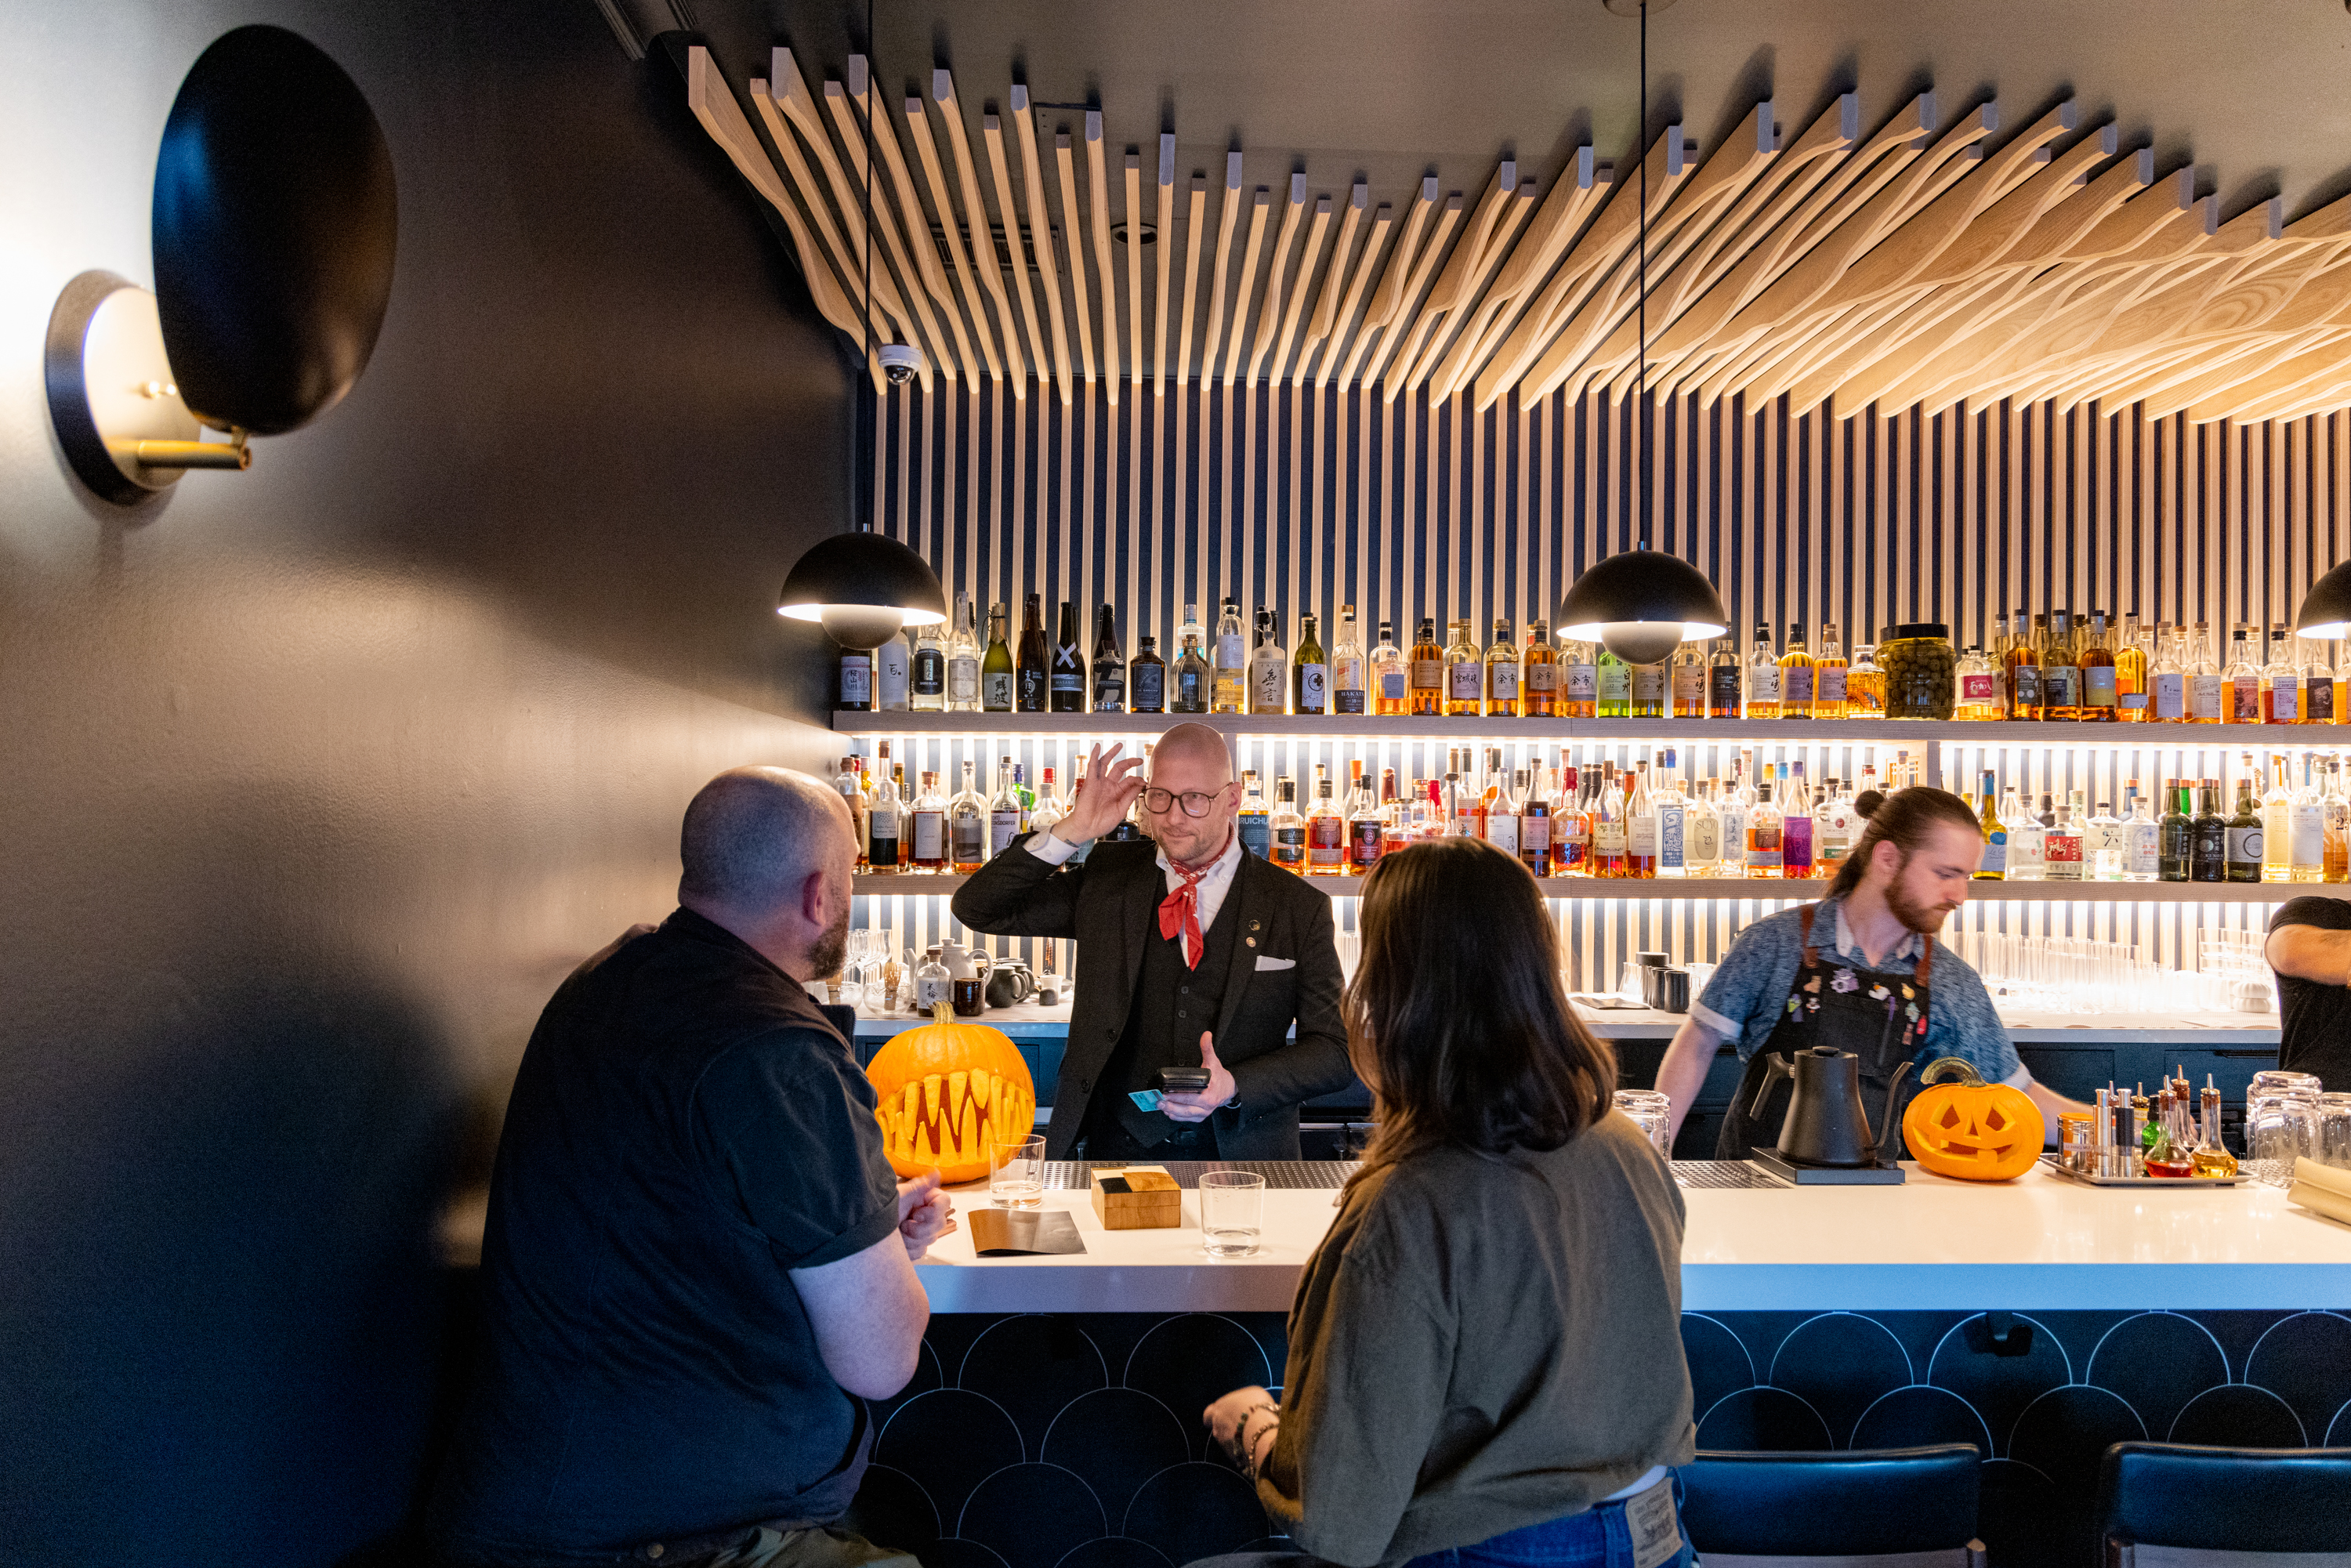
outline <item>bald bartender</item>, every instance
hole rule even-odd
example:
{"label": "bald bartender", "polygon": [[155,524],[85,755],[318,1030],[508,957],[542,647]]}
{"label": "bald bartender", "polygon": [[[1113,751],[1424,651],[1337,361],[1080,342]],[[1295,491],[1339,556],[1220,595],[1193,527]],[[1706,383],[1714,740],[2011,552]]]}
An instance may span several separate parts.
{"label": "bald bartender", "polygon": [[[1342,982],[1328,894],[1246,851],[1234,826],[1241,794],[1224,738],[1207,726],[1185,723],[1164,733],[1144,763],[1097,747],[1071,812],[1052,827],[1010,845],[968,879],[952,899],[955,916],[977,932],[1077,940],[1074,1007],[1050,1123],[1050,1159],[1298,1159],[1300,1104],[1353,1082],[1338,1009]],[[1137,801],[1145,841],[1101,842],[1081,862],[1072,857],[1124,820]],[[1196,1092],[1165,1092],[1162,1070],[1206,1068],[1208,1083]]]}

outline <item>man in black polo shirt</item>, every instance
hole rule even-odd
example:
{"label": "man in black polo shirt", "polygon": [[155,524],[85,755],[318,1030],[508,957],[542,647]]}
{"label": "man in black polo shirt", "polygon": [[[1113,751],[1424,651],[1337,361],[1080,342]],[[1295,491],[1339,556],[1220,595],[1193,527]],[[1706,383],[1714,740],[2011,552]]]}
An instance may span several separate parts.
{"label": "man in black polo shirt", "polygon": [[554,995],[528,1047],[510,1098],[493,1179],[482,1267],[485,1331],[480,1375],[433,1502],[433,1535],[449,1561],[513,1568],[624,1563],[748,1568],[840,1568],[896,1556],[829,1526],[850,1504],[873,1437],[863,1400],[893,1395],[911,1377],[929,1309],[913,1263],[950,1222],[935,1177],[897,1185],[882,1150],[873,1094],[844,1040],[810,1000],[802,982],[837,968],[843,951],[854,860],[852,822],[841,797],[820,780],[781,768],[738,768],[710,781],[687,808],[679,907],[659,928],[639,927],[583,964]]}
{"label": "man in black polo shirt", "polygon": [[2275,973],[2281,998],[2281,1068],[2318,1075],[2327,1091],[2351,1091],[2351,901],[2315,895],[2290,899],[2273,915],[2264,955]]}

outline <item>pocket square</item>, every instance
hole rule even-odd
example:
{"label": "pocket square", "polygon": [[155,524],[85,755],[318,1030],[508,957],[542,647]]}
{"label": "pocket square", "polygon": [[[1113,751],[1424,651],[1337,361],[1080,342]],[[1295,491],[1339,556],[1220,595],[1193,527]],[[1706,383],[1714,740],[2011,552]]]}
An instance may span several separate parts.
{"label": "pocket square", "polygon": [[1259,972],[1284,970],[1295,967],[1295,959],[1259,955],[1255,961],[1255,969]]}

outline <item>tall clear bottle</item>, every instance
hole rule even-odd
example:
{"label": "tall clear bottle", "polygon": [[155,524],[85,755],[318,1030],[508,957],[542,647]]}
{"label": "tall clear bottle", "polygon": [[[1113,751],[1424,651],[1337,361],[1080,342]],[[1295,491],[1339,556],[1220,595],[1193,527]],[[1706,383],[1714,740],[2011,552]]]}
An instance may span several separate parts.
{"label": "tall clear bottle", "polygon": [[2149,801],[2133,779],[2126,790],[2126,813],[2123,828],[2123,879],[2134,883],[2152,883],[2159,879],[2161,865],[2161,831],[2150,810]]}
{"label": "tall clear bottle", "polygon": [[1249,711],[1254,715],[1280,715],[1288,712],[1289,659],[1280,639],[1274,612],[1259,605],[1255,612],[1255,626],[1249,668]]}
{"label": "tall clear bottle", "polygon": [[1590,859],[1593,876],[1617,880],[1628,876],[1628,838],[1624,795],[1613,768],[1604,763],[1590,814]]}
{"label": "tall clear bottle", "polygon": [[1369,656],[1372,701],[1375,716],[1404,716],[1409,707],[1410,669],[1405,651],[1395,640],[1392,622],[1384,620],[1378,622],[1378,642]]}
{"label": "tall clear bottle", "polygon": [[1485,681],[1483,654],[1474,640],[1471,621],[1463,617],[1452,622],[1452,641],[1445,650],[1446,681],[1446,714],[1450,716],[1478,716],[1482,713]]}
{"label": "tall clear bottle", "polygon": [[1212,656],[1211,713],[1239,714],[1247,711],[1249,692],[1249,649],[1237,600],[1228,596],[1222,601]]}
{"label": "tall clear bottle", "polygon": [[1028,810],[1015,780],[1015,768],[1011,758],[999,758],[997,773],[997,788],[988,803],[987,853],[991,859],[1022,837],[1028,830]]}
{"label": "tall clear bottle", "polygon": [[1815,875],[1833,879],[1841,870],[1857,839],[1862,821],[1856,810],[1855,795],[1839,779],[1830,778],[1814,813],[1814,844]]}
{"label": "tall clear bottle", "polygon": [[976,762],[967,757],[961,763],[962,788],[947,803],[947,825],[950,867],[954,872],[966,874],[978,870],[987,858],[988,811],[987,800],[978,792],[975,783]]}
{"label": "tall clear bottle", "polygon": [[910,637],[903,627],[874,651],[876,706],[880,710],[896,712],[910,711],[912,650]]}
{"label": "tall clear bottle", "polygon": [[1683,790],[1675,750],[1667,747],[1659,757],[1656,784],[1649,810],[1656,825],[1656,874],[1661,878],[1682,878],[1690,874],[1687,837],[1691,802]]}
{"label": "tall clear bottle", "polygon": [[1490,782],[1483,833],[1489,842],[1514,856],[1519,855],[1521,803],[1526,785],[1525,770],[1505,771],[1489,768]]}
{"label": "tall clear bottle", "polygon": [[2290,880],[2295,883],[2319,883],[2325,881],[2325,797],[2322,778],[2317,777],[2318,758],[2306,752],[2302,758],[2302,776],[2288,811],[2289,847],[2288,859]]}
{"label": "tall clear bottle", "polygon": [[1670,668],[1668,661],[1661,660],[1654,663],[1630,664],[1631,717],[1661,717],[1667,715]]}
{"label": "tall clear bottle", "polygon": [[1590,718],[1597,716],[1598,684],[1596,650],[1593,643],[1570,639],[1562,644],[1560,656],[1560,679],[1563,706],[1562,716],[1571,718]]}
{"label": "tall clear bottle", "polygon": [[2047,876],[2046,830],[2037,817],[2025,807],[2013,785],[2003,793],[2000,814],[2009,831],[2007,881],[2036,881]]}
{"label": "tall clear bottle", "polygon": [[2146,722],[2153,709],[2150,685],[2151,662],[2147,640],[2137,613],[2127,613],[2123,618],[2115,650],[2117,719],[2128,723]]}
{"label": "tall clear bottle", "polygon": [[1341,605],[1336,636],[1331,652],[1329,694],[1330,712],[1342,716],[1360,716],[1369,712],[1366,661],[1353,603]]}
{"label": "tall clear bottle", "polygon": [[947,650],[947,707],[950,712],[969,713],[980,711],[980,647],[977,640],[973,604],[967,594],[958,590],[955,607],[954,630]]}
{"label": "tall clear bottle", "polygon": [[2149,695],[2148,715],[2152,722],[2180,723],[2188,720],[2187,673],[2180,658],[2177,636],[2158,634],[2147,680]]}
{"label": "tall clear bottle", "polygon": [[2259,802],[2262,831],[2262,882],[2280,883],[2294,880],[2291,873],[2291,817],[2294,792],[2287,778],[2287,758],[2274,753],[2269,758],[2267,788],[2262,791]]}
{"label": "tall clear bottle", "polygon": [[1658,873],[1658,829],[1653,792],[1649,787],[1647,763],[1635,764],[1633,784],[1625,800],[1624,811],[1627,845],[1625,875],[1637,879],[1654,879]]}
{"label": "tall clear bottle", "polygon": [[2231,694],[2225,674],[2215,655],[2207,622],[2195,622],[2183,662],[2187,671],[2188,721],[2198,724],[2220,724],[2229,717]]}
{"label": "tall clear bottle", "polygon": [[1758,623],[1747,659],[1743,716],[1749,719],[1775,719],[1782,715],[1782,676],[1768,624]]}

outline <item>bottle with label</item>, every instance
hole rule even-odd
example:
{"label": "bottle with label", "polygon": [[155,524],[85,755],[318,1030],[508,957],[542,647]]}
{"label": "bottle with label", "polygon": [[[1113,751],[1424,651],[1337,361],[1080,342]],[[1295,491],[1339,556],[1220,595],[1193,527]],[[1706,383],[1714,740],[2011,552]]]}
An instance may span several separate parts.
{"label": "bottle with label", "polygon": [[1688,800],[1683,792],[1677,771],[1677,752],[1667,748],[1658,760],[1658,779],[1648,812],[1654,821],[1656,849],[1656,873],[1659,878],[1682,878],[1689,874],[1687,856]]}
{"label": "bottle with label", "polygon": [[2262,669],[2262,723],[2290,726],[2303,722],[2303,674],[2282,623],[2271,625],[2267,646],[2267,662]]}
{"label": "bottle with label", "polygon": [[2011,721],[2036,720],[2043,716],[2039,642],[2027,612],[2019,611],[2015,615],[2013,631],[2005,653],[2007,717]]}
{"label": "bottle with label", "polygon": [[2085,839],[2084,825],[2073,814],[2069,804],[2057,807],[2055,821],[2046,827],[2044,849],[2047,878],[2052,881],[2076,882],[2085,880]]}
{"label": "bottle with label", "polygon": [[1057,713],[1081,713],[1088,710],[1088,672],[1085,648],[1081,640],[1078,605],[1065,599],[1060,606],[1058,632],[1051,649],[1049,685],[1050,711]]}
{"label": "bottle with label", "polygon": [[2009,832],[2006,881],[2043,881],[2048,874],[2046,830],[2037,817],[2025,807],[2017,790],[2012,788],[2003,793],[2000,814]]}
{"label": "bottle with label", "polygon": [[1271,859],[1270,813],[1255,770],[1244,770],[1242,777],[1245,793],[1236,814],[1236,831],[1246,852],[1266,860]]}
{"label": "bottle with label", "polygon": [[947,706],[949,712],[970,713],[980,710],[980,649],[977,634],[975,609],[967,595],[958,591],[955,609],[954,630],[947,650]]}
{"label": "bottle with label", "polygon": [[2154,883],[2160,873],[2160,831],[2146,795],[2140,791],[2137,780],[2132,779],[2126,788],[2126,802],[2121,830],[2122,843],[2122,880],[2133,883]]}
{"label": "bottle with label", "polygon": [[2304,697],[2303,708],[2304,723],[2327,726],[2338,722],[2333,647],[2329,641],[2314,638],[2300,639]]}
{"label": "bottle with label", "polygon": [[1219,714],[1238,714],[1247,710],[1249,652],[1236,599],[1228,596],[1222,601],[1212,658],[1211,711]]}
{"label": "bottle with label", "polygon": [[2076,641],[2069,609],[2056,609],[2049,612],[2041,631],[2040,663],[2043,719],[2054,722],[2071,722],[2081,718],[2082,673],[2076,660]]}
{"label": "bottle with label", "polygon": [[1597,654],[1594,644],[1570,639],[1562,647],[1560,660],[1563,717],[1588,718],[1597,716],[1598,687]]}
{"label": "bottle with label", "polygon": [[1707,716],[1708,667],[1704,654],[1696,642],[1686,642],[1678,646],[1668,662],[1667,716],[1683,720],[1701,720]]}
{"label": "bottle with label", "polygon": [[1017,685],[1017,711],[1027,713],[1047,712],[1050,705],[1052,656],[1042,629],[1041,595],[1032,593],[1025,596],[1019,649]]}
{"label": "bottle with label", "polygon": [[1604,718],[1632,716],[1634,710],[1633,669],[1628,664],[1603,644],[1595,653],[1596,699],[1597,716]]}
{"label": "bottle with label", "polygon": [[1734,764],[1734,776],[1717,791],[1713,806],[1720,824],[1721,859],[1718,873],[1727,877],[1740,877],[1744,872],[1745,832],[1752,800],[1741,781],[1746,776],[1743,765]]}
{"label": "bottle with label", "polygon": [[1789,775],[1774,787],[1782,815],[1782,877],[1792,879],[1809,879],[1813,875],[1815,860],[1814,830],[1816,823],[1813,791],[1801,776],[1801,764],[1791,765]]}
{"label": "bottle with label", "polygon": [[2159,882],[2186,883],[2191,877],[2194,820],[2188,791],[2177,779],[2165,780],[2162,794],[2163,812],[2158,822],[2157,875]]}
{"label": "bottle with label", "polygon": [[1040,784],[1034,792],[1029,807],[1029,829],[1032,833],[1049,831],[1067,815],[1068,808],[1058,794],[1055,768],[1046,768],[1041,770]]}
{"label": "bottle with label", "polygon": [[[1114,713],[1126,711],[1127,667],[1114,631],[1113,606],[1103,604],[1098,607],[1095,635],[1091,659],[1092,712]],[[1065,606],[1065,620],[1072,606]]]}
{"label": "bottle with label", "polygon": [[1762,779],[1757,785],[1757,799],[1747,813],[1743,837],[1745,875],[1753,879],[1780,879],[1783,874],[1782,814],[1772,800],[1771,780]]}
{"label": "bottle with label", "polygon": [[962,789],[947,802],[947,827],[950,868],[956,873],[967,874],[980,868],[987,857],[988,817],[987,803],[975,787],[975,761],[967,758],[961,762]]}
{"label": "bottle with label", "polygon": [[1445,712],[1445,651],[1436,639],[1434,617],[1422,617],[1419,622],[1408,661],[1409,695],[1408,706],[1411,717],[1438,716]]}
{"label": "bottle with label", "polygon": [[1996,775],[1992,769],[1984,769],[1980,776],[1980,822],[1984,846],[1973,880],[2005,881],[2009,842],[2008,831],[1995,806]]}
{"label": "bottle with label", "polygon": [[1635,763],[1631,789],[1626,794],[1624,807],[1627,850],[1625,875],[1637,879],[1653,879],[1658,874],[1658,825],[1656,818],[1655,791],[1650,787],[1648,763]]}
{"label": "bottle with label", "polygon": [[1145,632],[1138,637],[1138,652],[1128,667],[1131,705],[1134,712],[1156,714],[1165,711],[1166,664],[1156,650],[1156,637]]}
{"label": "bottle with label", "polygon": [[1790,624],[1785,647],[1778,661],[1780,674],[1779,717],[1784,720],[1813,718],[1815,662],[1807,649],[1802,623]]}
{"label": "bottle with label", "polygon": [[1331,779],[1320,777],[1316,783],[1316,799],[1306,819],[1307,868],[1311,874],[1334,876],[1343,873],[1346,844],[1346,821],[1334,801]]}
{"label": "bottle with label", "polygon": [[836,791],[841,794],[852,818],[852,833],[858,871],[865,869],[868,832],[866,795],[857,758],[852,756],[841,758],[840,768],[832,781]]}
{"label": "bottle with label", "polygon": [[908,862],[914,871],[936,873],[947,870],[947,800],[940,789],[937,772],[925,769],[920,775],[921,789],[908,814],[911,824]]}
{"label": "bottle with label", "polygon": [[904,809],[890,765],[890,742],[878,742],[874,779],[867,794],[867,859],[869,871],[882,875],[900,872],[904,841],[902,834]]}
{"label": "bottle with label", "polygon": [[1303,874],[1307,867],[1306,821],[1296,809],[1295,781],[1286,777],[1276,780],[1275,802],[1269,818],[1270,861],[1274,865]]}
{"label": "bottle with label", "polygon": [[981,709],[985,712],[1004,713],[1014,711],[1016,692],[1015,666],[1008,639],[1008,606],[999,602],[991,605],[989,615],[989,640],[982,659],[980,674]]}
{"label": "bottle with label", "polygon": [[2124,880],[2126,849],[2124,820],[2115,814],[2110,802],[2100,800],[2087,823],[2085,857],[2092,880],[2117,882]]}
{"label": "bottle with label", "polygon": [[1291,711],[1300,715],[1323,716],[1328,711],[1330,663],[1319,638],[1318,616],[1310,612],[1301,616],[1300,643],[1290,671]]}
{"label": "bottle with label", "polygon": [[1728,636],[1713,639],[1707,664],[1704,716],[1709,719],[1735,719],[1740,716],[1742,679],[1734,640]]}
{"label": "bottle with label", "polygon": [[1690,797],[1686,811],[1685,834],[1687,872],[1690,877],[1704,878],[1720,875],[1723,841],[1720,816],[1714,796],[1711,779],[1702,791]]}
{"label": "bottle with label", "polygon": [[2106,619],[2105,612],[2093,609],[2086,623],[2076,632],[2075,662],[2080,682],[2078,717],[2086,722],[2116,722],[2119,694],[2116,659],[2106,641]]}
{"label": "bottle with label", "polygon": [[873,653],[872,650],[858,648],[843,648],[840,655],[837,706],[843,711],[868,712],[873,710]]}
{"label": "bottle with label", "polygon": [[1531,622],[1520,658],[1520,685],[1522,710],[1527,716],[1555,716],[1560,695],[1559,685],[1560,669],[1557,653],[1551,643],[1547,622],[1540,620]]}
{"label": "bottle with label", "polygon": [[1629,665],[1631,685],[1631,717],[1663,717],[1667,712],[1670,665],[1666,660],[1650,664],[1636,664]]}
{"label": "bottle with label", "polygon": [[1195,625],[1185,629],[1181,650],[1175,670],[1175,691],[1170,711],[1177,714],[1193,715],[1207,713],[1214,687],[1214,673],[1204,651],[1198,628]]}
{"label": "bottle with label", "polygon": [[1280,643],[1274,612],[1259,605],[1255,612],[1254,642],[1249,664],[1249,711],[1254,715],[1280,715],[1288,712],[1289,663],[1287,651]]}
{"label": "bottle with label", "polygon": [[[2229,819],[2220,812],[2219,782],[2205,779],[2199,785],[2199,806],[2191,826],[2190,881],[2200,883],[2221,883],[2229,880]],[[2253,862],[2255,881],[2258,877],[2258,845]]]}
{"label": "bottle with label", "polygon": [[1846,716],[1855,720],[1873,720],[1882,718],[1885,713],[1886,675],[1876,658],[1876,643],[1859,643],[1855,646],[1851,664],[1845,673]]}
{"label": "bottle with label", "polygon": [[1829,778],[1814,812],[1813,832],[1815,876],[1834,879],[1841,871],[1858,835],[1860,821],[1853,793],[1844,789],[1841,779]]}
{"label": "bottle with label", "polygon": [[2228,692],[2228,718],[2231,723],[2256,724],[2262,721],[2262,683],[2260,666],[2254,662],[2247,627],[2240,625],[2233,629],[2230,661],[2223,674]]}
{"label": "bottle with label", "polygon": [[1521,714],[1520,665],[1510,622],[1507,618],[1498,617],[1493,621],[1492,638],[1484,654],[1484,714],[1488,716],[1516,717]]}
{"label": "bottle with label", "polygon": [[2149,687],[2150,658],[2146,639],[2137,613],[2125,614],[2114,651],[2117,718],[2123,722],[2145,722],[2151,713],[2151,693]]}
{"label": "bottle with label", "polygon": [[1352,762],[1351,789],[1346,808],[1347,835],[1343,870],[1349,874],[1366,874],[1378,861],[1397,791],[1394,768],[1383,768],[1381,799],[1375,802],[1366,786],[1361,760]]}
{"label": "bottle with label", "polygon": [[2304,754],[2301,784],[2294,790],[2288,812],[2289,849],[2287,858],[2291,882],[2315,883],[2325,881],[2325,811],[2324,789],[2314,776],[2317,760],[2312,754]]}
{"label": "bottle with label", "polygon": [[1566,765],[1563,753],[1559,774],[1559,785],[1552,802],[1552,874],[1560,876],[1590,876],[1591,821],[1587,802],[1586,771]]}
{"label": "bottle with label", "polygon": [[987,854],[991,859],[1022,837],[1029,827],[1027,808],[1015,781],[1015,768],[1011,758],[1000,758],[997,776],[997,789],[988,804],[987,840]]}
{"label": "bottle with label", "polygon": [[1848,669],[1837,623],[1823,622],[1820,648],[1813,660],[1813,716],[1821,720],[1842,720],[1848,716]]}
{"label": "bottle with label", "polygon": [[906,631],[903,627],[874,652],[876,707],[883,711],[903,712],[911,710],[911,680],[912,649]]}
{"label": "bottle with label", "polygon": [[[2292,881],[2288,858],[2290,844],[2290,816],[2294,792],[2286,778],[2286,758],[2273,753],[2269,759],[2267,788],[2260,791],[2256,802],[2263,831],[2263,850],[2262,881],[2276,883]],[[2252,776],[2253,762],[2251,754],[2242,754],[2241,765],[2247,775]]]}
{"label": "bottle with label", "polygon": [[2323,828],[2322,880],[2328,883],[2341,884],[2351,881],[2351,796],[2346,796],[2340,758],[2328,758],[2325,792],[2322,799]]}
{"label": "bottle with label", "polygon": [[1604,763],[1591,809],[1591,873],[1597,878],[1622,879],[1631,875],[1628,862],[1629,841],[1623,789],[1613,766]]}
{"label": "bottle with label", "polygon": [[1551,800],[1544,789],[1541,763],[1529,770],[1521,770],[1514,776],[1515,792],[1520,802],[1517,832],[1518,852],[1522,862],[1537,877],[1548,875],[1551,852]]}
{"label": "bottle with label", "polygon": [[952,976],[942,960],[940,946],[933,946],[926,948],[925,957],[915,968],[914,978],[916,1011],[928,1018],[938,1006],[951,1004]]}
{"label": "bottle with label", "polygon": [[1489,769],[1493,781],[1490,798],[1485,801],[1484,836],[1493,846],[1515,856],[1519,854],[1521,803],[1527,777],[1524,769],[1507,774]]}
{"label": "bottle with label", "polygon": [[1351,603],[1341,605],[1337,636],[1331,655],[1329,698],[1331,713],[1344,716],[1362,716],[1368,712],[1367,665],[1361,640],[1354,606]]}
{"label": "bottle with label", "polygon": [[2153,722],[2179,723],[2188,720],[2187,673],[2179,658],[2177,639],[2172,635],[2158,634],[2147,676],[2149,691],[2148,715]]}
{"label": "bottle with label", "polygon": [[2213,654],[2207,622],[2196,622],[2186,659],[2189,710],[2188,718],[2189,723],[2220,724],[2227,718],[2230,702],[2226,679]]}
{"label": "bottle with label", "polygon": [[1782,686],[1781,673],[1767,624],[1758,624],[1747,660],[1743,716],[1748,719],[1775,719],[1782,712]]}
{"label": "bottle with label", "polygon": [[944,712],[946,706],[946,643],[941,624],[930,623],[917,627],[914,634],[910,668],[910,695],[913,712]]}
{"label": "bottle with label", "polygon": [[2262,813],[2254,796],[2253,781],[2249,774],[2239,779],[2235,811],[2227,821],[2225,848],[2225,881],[2233,883],[2259,883],[2262,879],[2264,840]]}
{"label": "bottle with label", "polygon": [[1449,716],[1478,716],[1482,713],[1484,691],[1484,664],[1482,654],[1472,635],[1470,621],[1464,617],[1451,622],[1451,641],[1444,653],[1446,675],[1446,714]]}
{"label": "bottle with label", "polygon": [[1370,680],[1373,708],[1377,716],[1403,716],[1409,711],[1410,667],[1405,650],[1395,642],[1392,622],[1382,620],[1378,624],[1378,643],[1370,654]]}

